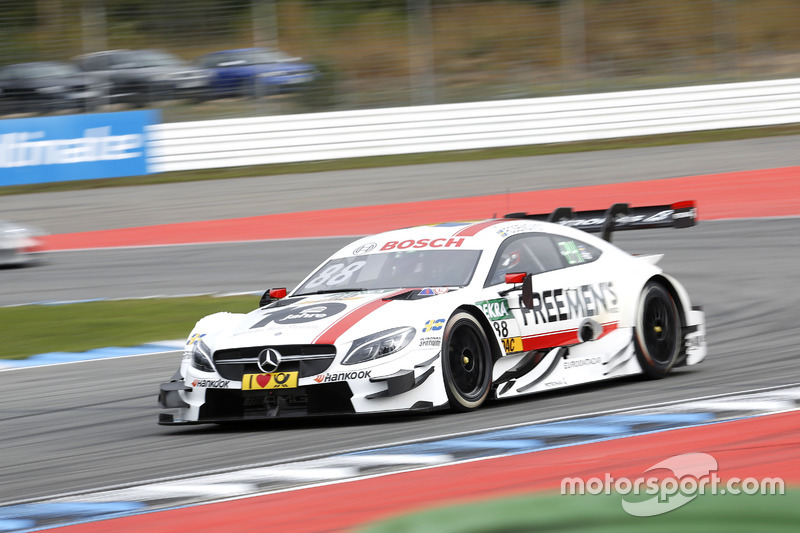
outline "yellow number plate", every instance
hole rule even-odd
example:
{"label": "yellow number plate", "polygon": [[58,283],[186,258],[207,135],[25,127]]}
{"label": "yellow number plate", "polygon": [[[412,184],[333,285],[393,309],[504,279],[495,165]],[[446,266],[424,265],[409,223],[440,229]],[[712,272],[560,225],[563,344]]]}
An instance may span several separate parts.
{"label": "yellow number plate", "polygon": [[504,347],[506,353],[511,353],[518,352],[523,350],[522,339],[521,337],[515,337],[511,338],[503,338],[502,340]]}
{"label": "yellow number plate", "polygon": [[298,372],[279,372],[277,373],[253,374],[245,374],[242,379],[242,390],[288,389],[297,387],[298,377]]}

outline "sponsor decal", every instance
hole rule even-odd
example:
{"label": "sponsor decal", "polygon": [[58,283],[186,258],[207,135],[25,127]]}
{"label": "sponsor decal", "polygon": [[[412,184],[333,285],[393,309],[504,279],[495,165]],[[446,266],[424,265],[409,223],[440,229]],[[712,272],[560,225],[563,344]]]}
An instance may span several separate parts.
{"label": "sponsor decal", "polygon": [[545,387],[550,388],[558,387],[567,385],[566,380],[562,378],[562,379],[555,381],[545,382],[544,385]]}
{"label": "sponsor decal", "polygon": [[501,339],[506,353],[513,353],[523,351],[523,342],[521,337],[510,337]]}
{"label": "sponsor decal", "polygon": [[577,247],[580,254],[582,258],[588,261],[590,261],[594,259],[594,257],[592,253],[587,249],[585,245],[582,244],[578,244]]}
{"label": "sponsor decal", "polygon": [[297,387],[298,376],[299,372],[280,372],[278,373],[252,374],[245,374],[242,379],[242,390],[288,389]]}
{"label": "sponsor decal", "polygon": [[696,336],[686,338],[686,345],[687,349],[693,349],[702,347],[706,344],[705,335],[694,335]]}
{"label": "sponsor decal", "polygon": [[315,382],[320,383],[336,382],[360,379],[365,379],[369,378],[371,374],[371,370],[366,370],[360,371],[334,373],[329,373],[317,375],[314,379]]}
{"label": "sponsor decal", "polygon": [[437,347],[441,345],[441,337],[424,337],[419,339],[419,347]]}
{"label": "sponsor decal", "polygon": [[441,330],[444,326],[445,322],[445,319],[433,319],[426,321],[425,325],[422,329],[422,332],[437,331]]}
{"label": "sponsor decal", "polygon": [[513,318],[513,315],[511,314],[507,300],[503,299],[495,299],[491,300],[476,302],[476,304],[490,320],[500,320]]}
{"label": "sponsor decal", "polygon": [[160,122],[159,113],[155,110],[77,115],[23,118],[4,121],[0,129],[0,184],[7,185],[66,181],[76,179],[110,178],[146,174],[151,172],[146,162],[149,158],[146,131],[148,127]]}
{"label": "sponsor decal", "polygon": [[442,248],[461,247],[464,241],[463,237],[459,238],[447,238],[427,239],[396,241],[387,241],[380,249],[380,251],[395,250],[433,248]]}
{"label": "sponsor decal", "polygon": [[[694,217],[696,216],[696,210],[691,210],[694,212],[681,212],[676,214],[673,209],[668,209],[649,216],[643,215],[628,215],[616,217],[615,226],[622,226],[639,223],[653,223],[662,222],[671,219]],[[569,220],[563,220],[560,224],[573,227],[598,226],[605,224],[606,217],[593,218]]]}
{"label": "sponsor decal", "polygon": [[564,364],[564,368],[567,369],[580,367],[601,364],[601,357],[591,357],[589,358],[573,360],[565,360]]}
{"label": "sponsor decal", "polygon": [[692,208],[687,211],[681,211],[673,213],[673,219],[692,218],[697,218],[697,212],[696,208]]}
{"label": "sponsor decal", "polygon": [[327,306],[316,306],[314,307],[310,307],[299,310],[295,313],[292,313],[278,320],[278,322],[285,323],[292,323],[293,321],[304,322],[319,320],[330,316]]}
{"label": "sponsor decal", "polygon": [[333,302],[331,303],[324,303],[314,304],[291,308],[269,313],[261,320],[249,328],[254,329],[263,327],[273,322],[280,325],[287,324],[300,324],[324,319],[337,314],[343,311],[347,308],[346,304]]}
{"label": "sponsor decal", "polygon": [[529,222],[524,224],[519,224],[519,223],[501,227],[496,230],[497,234],[504,238],[526,232],[533,231],[541,231],[542,228],[540,224],[534,224]]}
{"label": "sponsor decal", "polygon": [[192,383],[192,387],[211,388],[228,388],[230,380],[219,379],[215,380],[201,379],[195,379]]}
{"label": "sponsor decal", "polygon": [[422,296],[428,296],[439,295],[447,293],[449,289],[445,287],[438,288],[427,288],[420,290],[419,295]]}
{"label": "sponsor decal", "polygon": [[385,289],[373,289],[375,290],[351,291],[316,296],[304,300],[304,304],[318,303],[322,302],[339,301],[346,301],[362,299],[370,295],[387,293],[389,291]]}
{"label": "sponsor decal", "polygon": [[530,308],[524,308],[523,312],[532,314],[536,324],[570,320],[587,317],[594,317],[602,312],[617,313],[618,298],[612,282],[602,282],[597,284],[585,285],[575,288],[562,288],[537,292],[533,292]]}
{"label": "sponsor decal", "polygon": [[[569,265],[579,264],[591,259],[591,253],[588,258],[581,251],[575,241],[571,240],[567,241],[561,241],[557,243],[561,254],[567,261]],[[584,246],[583,249],[586,251]]]}
{"label": "sponsor decal", "polygon": [[186,345],[193,345],[200,341],[202,338],[206,336],[206,334],[194,334],[187,340]]}
{"label": "sponsor decal", "polygon": [[471,222],[446,222],[442,223],[430,224],[427,226],[434,227],[456,227],[467,226],[471,224]]}
{"label": "sponsor decal", "polygon": [[669,219],[673,213],[673,209],[664,210],[660,212],[645,219],[645,222],[660,222]]}
{"label": "sponsor decal", "polygon": [[367,254],[373,251],[377,247],[377,243],[373,242],[369,242],[361,245],[353,251],[353,255],[360,255]]}

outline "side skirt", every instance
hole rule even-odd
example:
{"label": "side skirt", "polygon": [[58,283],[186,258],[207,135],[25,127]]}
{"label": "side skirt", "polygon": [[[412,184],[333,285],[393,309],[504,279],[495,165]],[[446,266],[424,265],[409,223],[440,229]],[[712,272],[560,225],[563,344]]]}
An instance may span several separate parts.
{"label": "side skirt", "polygon": [[551,349],[538,365],[525,374],[501,383],[495,383],[497,387],[495,397],[504,398],[544,391],[554,390],[624,376],[643,373],[635,354],[632,328],[621,328],[598,340],[571,346]]}

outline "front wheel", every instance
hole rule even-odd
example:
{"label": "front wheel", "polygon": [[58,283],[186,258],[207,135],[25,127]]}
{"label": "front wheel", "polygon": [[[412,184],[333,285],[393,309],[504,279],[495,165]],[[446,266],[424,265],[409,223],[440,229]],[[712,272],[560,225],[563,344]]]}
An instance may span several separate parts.
{"label": "front wheel", "polygon": [[445,385],[450,407],[457,411],[468,411],[478,407],[488,398],[491,382],[491,350],[486,336],[480,324],[470,313],[458,312],[452,316],[445,327],[442,354],[442,362]]}
{"label": "front wheel", "polygon": [[672,296],[661,284],[650,282],[645,287],[640,297],[635,330],[636,351],[637,357],[644,371],[649,377],[656,378],[664,377],[673,367],[678,359],[681,347],[681,323],[676,304]]}

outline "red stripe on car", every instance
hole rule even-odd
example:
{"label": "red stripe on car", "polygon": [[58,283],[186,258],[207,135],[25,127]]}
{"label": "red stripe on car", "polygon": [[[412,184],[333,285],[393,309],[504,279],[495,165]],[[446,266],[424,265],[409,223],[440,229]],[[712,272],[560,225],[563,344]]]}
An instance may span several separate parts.
{"label": "red stripe on car", "polygon": [[606,323],[602,324],[603,330],[602,334],[597,338],[601,338],[611,332],[617,329],[618,325],[618,322],[613,322],[609,323]]}
{"label": "red stripe on car", "polygon": [[482,230],[489,227],[509,221],[508,219],[494,219],[476,223],[461,229],[454,234],[454,236],[473,236]]}
{"label": "red stripe on car", "polygon": [[[577,328],[547,333],[522,337],[523,351],[529,351],[538,350],[561,346],[573,345],[579,342]],[[618,328],[618,321],[602,324],[603,330],[598,339],[603,337]]]}
{"label": "red stripe on car", "polygon": [[315,344],[334,344],[339,337],[358,322],[376,310],[389,303],[391,298],[413,289],[403,289],[366,303],[360,306],[355,308],[337,320],[316,337],[313,342]]}

